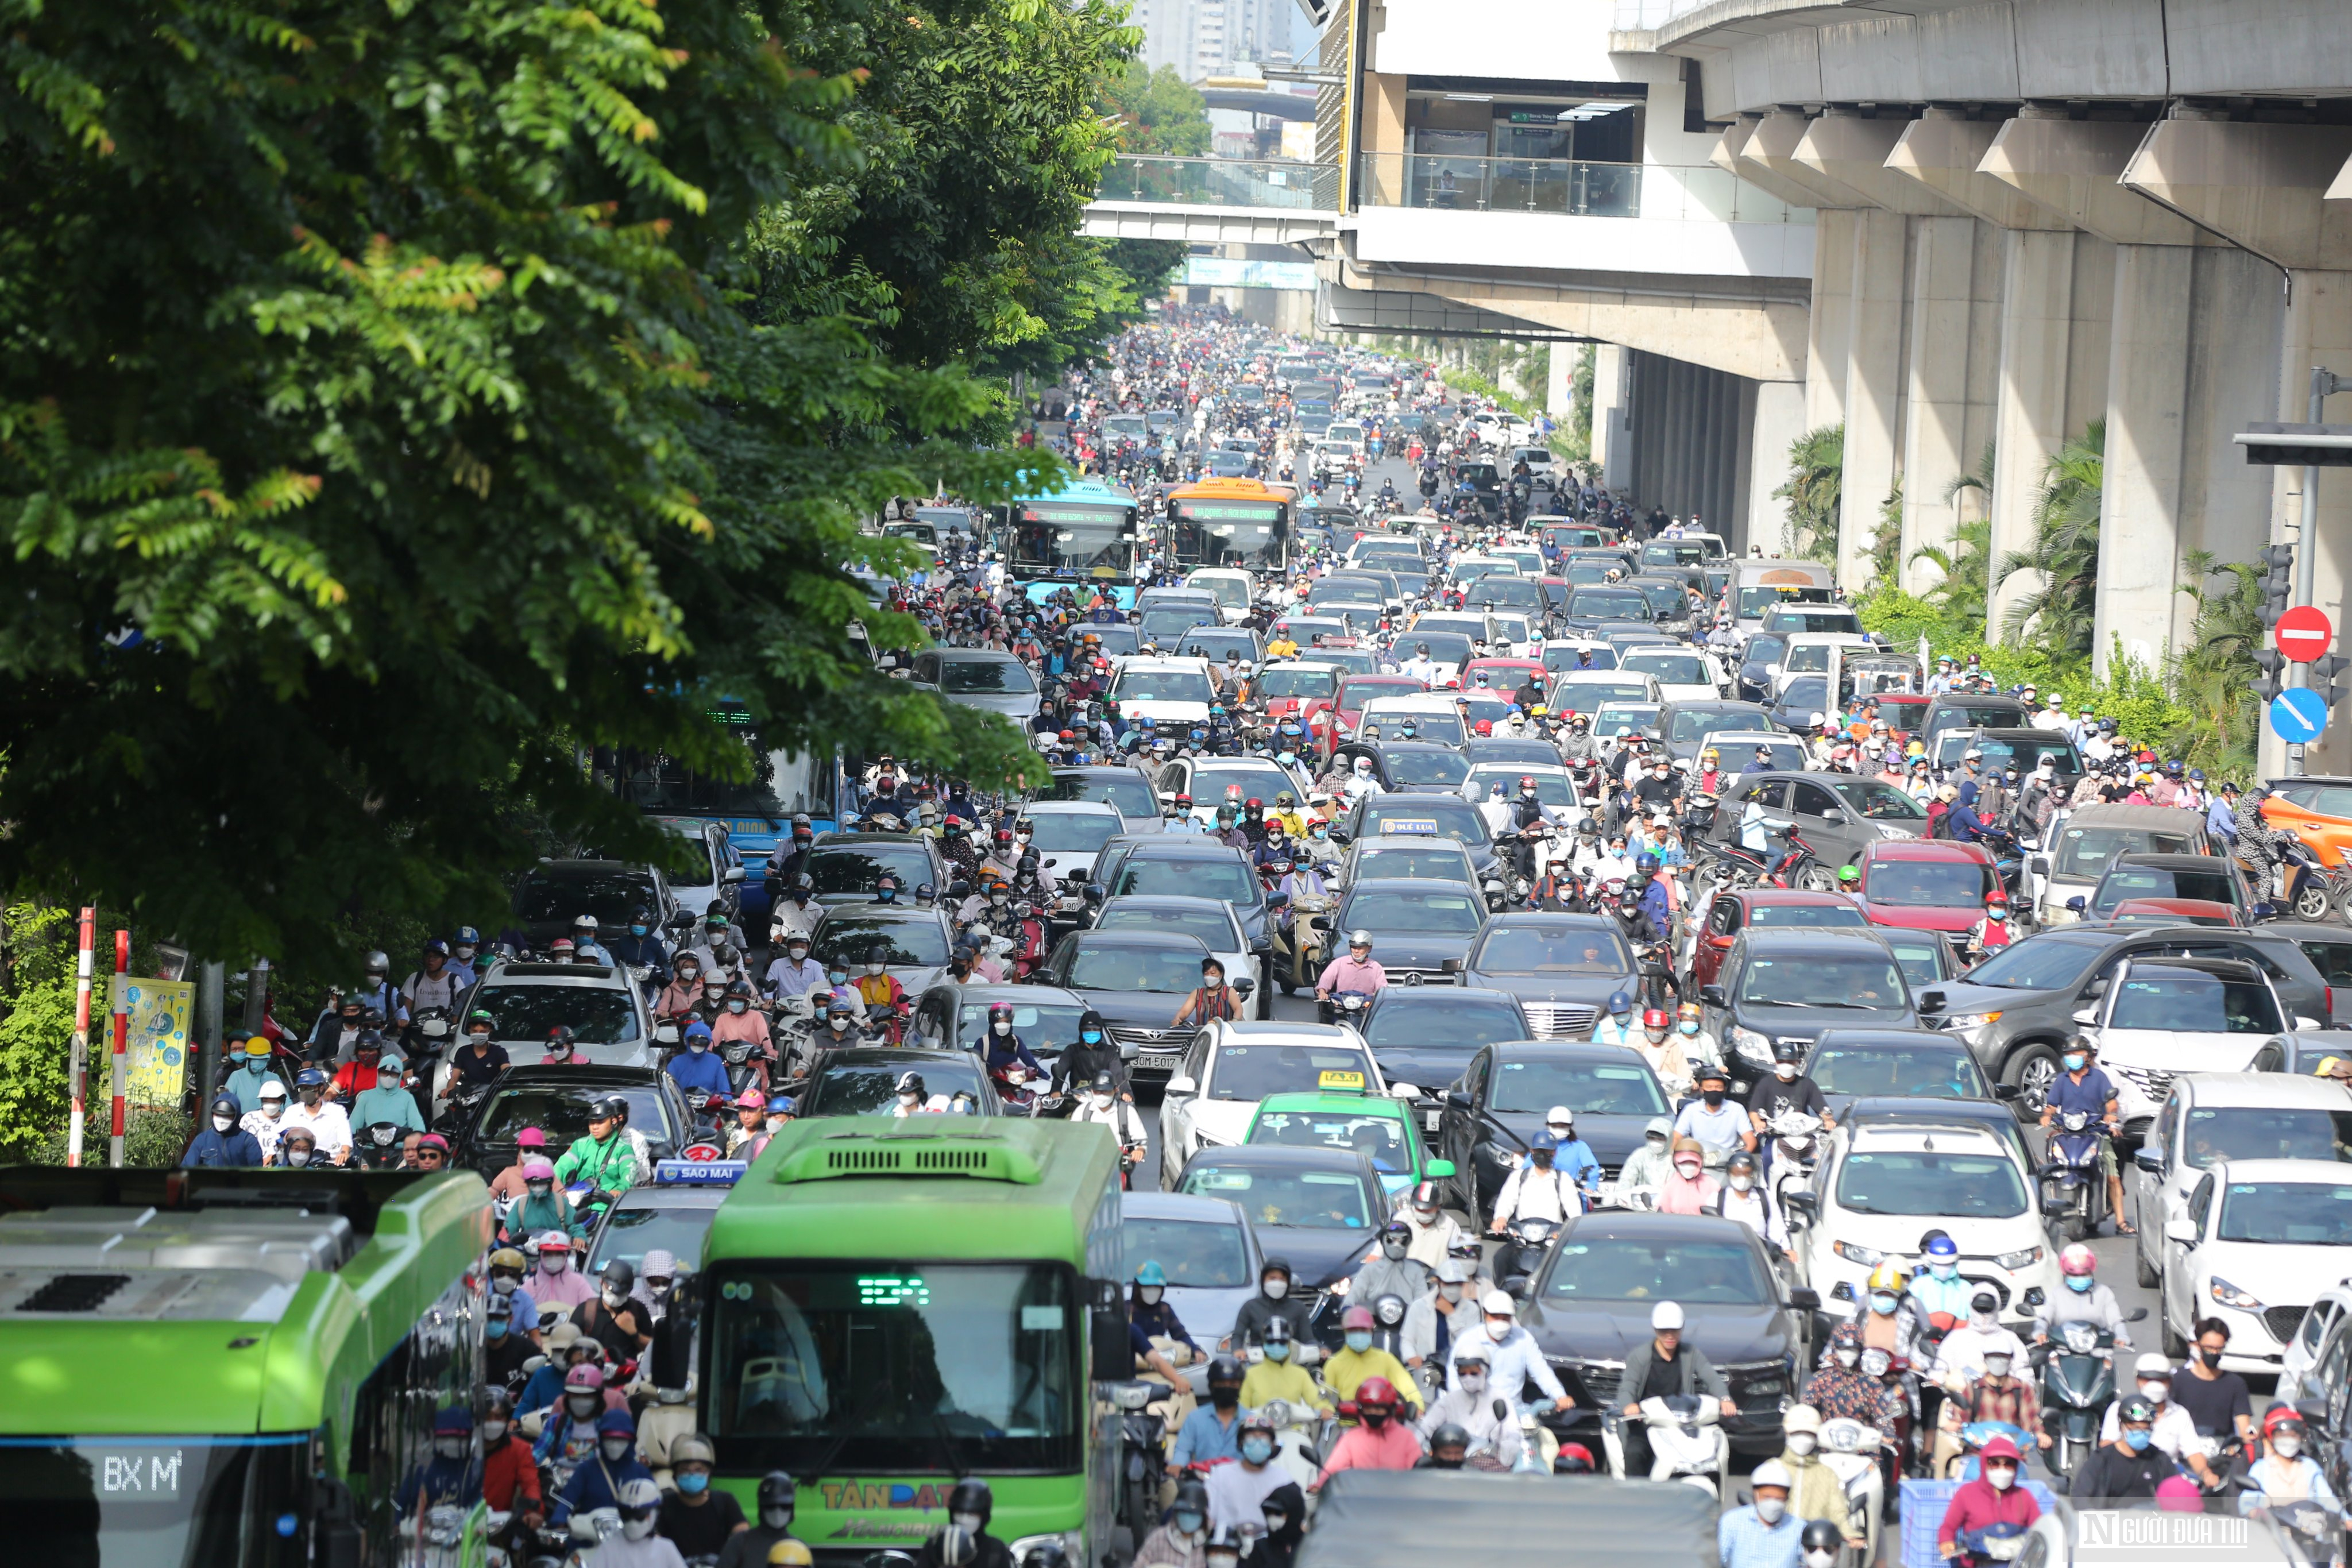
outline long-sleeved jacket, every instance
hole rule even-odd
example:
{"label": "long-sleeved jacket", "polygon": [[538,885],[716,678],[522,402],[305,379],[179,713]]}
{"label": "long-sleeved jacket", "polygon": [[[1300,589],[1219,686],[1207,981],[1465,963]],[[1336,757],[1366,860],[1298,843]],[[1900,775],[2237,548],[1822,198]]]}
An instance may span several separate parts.
{"label": "long-sleeved jacket", "polygon": [[1567,1395],[1558,1377],[1544,1358],[1531,1332],[1515,1324],[1506,1337],[1496,1342],[1482,1321],[1476,1328],[1467,1328],[1454,1340],[1448,1369],[1448,1387],[1458,1386],[1459,1364],[1464,1356],[1475,1350],[1485,1357],[1488,1367],[1488,1387],[1504,1397],[1517,1399],[1527,1381],[1532,1380],[1548,1396],[1556,1401]]}
{"label": "long-sleeved jacket", "polygon": [[[1490,1446],[1496,1458],[1507,1468],[1517,1465],[1523,1448],[1516,1411],[1490,1386],[1475,1394],[1461,1389],[1444,1389],[1430,1405],[1416,1426],[1425,1442],[1440,1426],[1451,1423],[1463,1427],[1470,1436],[1472,1448]],[[1495,1408],[1499,1400],[1504,1405],[1505,1414],[1498,1416]]]}
{"label": "long-sleeved jacket", "polygon": [[[1730,1398],[1728,1384],[1699,1348],[1692,1344],[1684,1344],[1676,1358],[1678,1375],[1677,1394],[1703,1392],[1720,1399]],[[1654,1340],[1645,1338],[1629,1354],[1619,1384],[1621,1406],[1637,1402],[1646,1384],[1656,1358]]]}

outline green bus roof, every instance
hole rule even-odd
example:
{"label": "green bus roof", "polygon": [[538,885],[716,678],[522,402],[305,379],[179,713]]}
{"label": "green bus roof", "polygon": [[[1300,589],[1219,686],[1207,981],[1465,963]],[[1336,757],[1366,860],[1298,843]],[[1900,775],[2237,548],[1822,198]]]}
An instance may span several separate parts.
{"label": "green bus roof", "polygon": [[0,1433],[10,1435],[239,1435],[310,1431],[330,1424],[338,1471],[348,1450],[352,1403],[357,1388],[482,1255],[491,1233],[487,1188],[475,1173],[12,1168],[0,1169],[0,1274],[13,1277],[0,1298]]}
{"label": "green bus roof", "polygon": [[1119,1279],[1117,1148],[1107,1127],[1053,1120],[922,1116],[910,1118],[816,1118],[792,1122],[775,1136],[718,1210],[705,1243],[706,1269],[730,1259],[787,1258],[994,1259],[1033,1258],[1063,1260],[1097,1278]]}

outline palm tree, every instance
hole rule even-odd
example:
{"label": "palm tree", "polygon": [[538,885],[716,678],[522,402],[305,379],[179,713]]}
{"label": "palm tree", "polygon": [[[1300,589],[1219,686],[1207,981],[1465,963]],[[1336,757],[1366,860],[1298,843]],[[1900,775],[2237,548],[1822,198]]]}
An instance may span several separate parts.
{"label": "palm tree", "polygon": [[1844,426],[1822,426],[1805,434],[1790,445],[1789,458],[1791,470],[1788,481],[1772,492],[1774,498],[1788,500],[1789,547],[1801,558],[1835,564],[1839,534]]}
{"label": "palm tree", "polygon": [[1986,617],[1990,555],[1990,521],[1979,518],[1958,526],[1948,546],[1923,545],[1912,553],[1911,562],[1928,561],[1942,570],[1942,580],[1924,595],[1956,627],[1980,628]]}
{"label": "palm tree", "polygon": [[[2216,563],[2210,552],[2195,551],[2184,555],[2182,592],[2198,605],[2188,646],[2175,670],[2175,700],[2196,717],[2180,747],[2186,760],[2210,770],[2252,771],[2254,765],[2261,702],[2253,689],[2261,672],[2252,657],[2266,641],[2262,619],[2263,567],[2251,563]],[[2227,581],[2210,588],[2202,585],[2218,577]]]}
{"label": "palm tree", "polygon": [[2092,420],[2081,436],[2069,440],[2046,460],[2032,513],[2033,536],[2027,548],[2008,553],[1998,563],[1991,581],[1998,584],[2018,571],[2038,573],[2037,586],[2012,602],[2003,620],[2002,637],[2013,647],[2021,644],[2030,627],[2053,657],[2087,656],[2094,643],[2104,464],[2104,420]]}

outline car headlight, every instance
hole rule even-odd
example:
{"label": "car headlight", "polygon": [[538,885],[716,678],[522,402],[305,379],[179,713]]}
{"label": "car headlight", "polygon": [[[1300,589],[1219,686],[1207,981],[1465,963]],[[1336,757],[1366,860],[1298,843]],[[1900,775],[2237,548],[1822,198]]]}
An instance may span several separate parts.
{"label": "car headlight", "polygon": [[1768,1067],[1772,1063],[1772,1043],[1767,1036],[1743,1026],[1734,1026],[1730,1036],[1735,1049],[1740,1057]]}
{"label": "car headlight", "polygon": [[1943,1026],[1946,1030],[1965,1035],[1970,1035],[1996,1021],[2004,1015],[2000,1010],[1982,1013],[1952,1015],[1946,1018]]}
{"label": "car headlight", "polygon": [[1847,1241],[1835,1241],[1833,1245],[1833,1251],[1839,1258],[1861,1267],[1874,1268],[1885,1260],[1886,1253]]}
{"label": "car headlight", "polygon": [[2209,1281],[2209,1294],[2215,1302],[2248,1312],[2258,1312],[2263,1310],[2263,1302],[2216,1275]]}
{"label": "car headlight", "polygon": [[2001,1268],[2013,1271],[2030,1267],[2042,1260],[2044,1256],[2044,1247],[2035,1246],[1995,1256],[1994,1261]]}
{"label": "car headlight", "polygon": [[1082,1531],[1067,1531],[1043,1533],[1019,1538],[1011,1543],[1012,1560],[1017,1563],[1025,1561],[1030,1552],[1050,1545],[1058,1546],[1068,1562],[1082,1562],[1084,1552]]}

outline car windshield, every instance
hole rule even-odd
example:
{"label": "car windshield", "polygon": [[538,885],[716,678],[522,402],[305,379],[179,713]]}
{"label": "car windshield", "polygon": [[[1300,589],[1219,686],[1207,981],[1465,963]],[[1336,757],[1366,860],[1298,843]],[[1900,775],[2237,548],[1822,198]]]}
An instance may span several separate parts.
{"label": "car windshield", "polygon": [[[1206,707],[1213,700],[1212,688],[1205,672],[1192,668],[1137,668],[1131,664],[1123,667],[1114,679],[1109,696],[1124,704],[1143,701],[1196,703]],[[1149,614],[1144,622],[1146,634],[1156,638],[1162,634],[1151,626]],[[1187,621],[1168,627],[1171,635],[1198,622]]]}
{"label": "car windshield", "polygon": [[[1979,751],[1987,772],[1995,773],[2013,764],[2022,775],[2031,774],[2046,756],[2053,761],[2055,772],[2063,774],[2079,774],[2084,771],[2082,761],[2071,743],[2060,737],[2047,741],[2011,740],[1988,736],[1980,739],[1971,734],[1965,736],[1958,754],[1963,754],[1971,746]],[[1945,736],[1938,735],[1938,758],[1945,756]]]}
{"label": "car windshield", "polygon": [[521,1130],[535,1127],[545,1133],[550,1149],[563,1150],[588,1133],[588,1111],[593,1103],[609,1094],[618,1093],[629,1105],[628,1126],[667,1151],[669,1130],[660,1089],[649,1084],[620,1086],[598,1083],[562,1087],[543,1083],[495,1089],[474,1133],[476,1144],[512,1143]]}
{"label": "car windshield", "polygon": [[2187,829],[2176,834],[2118,826],[2069,826],[2059,834],[2053,875],[2091,879],[2100,878],[2119,855],[2137,853],[2200,853],[2199,835]]}
{"label": "car windshield", "polygon": [[2090,906],[2093,914],[2111,914],[2118,903],[2134,899],[2158,898],[2208,900],[2228,906],[2236,905],[2234,880],[2218,858],[2213,859],[2213,870],[2179,870],[2161,867],[2128,865],[2116,866],[2105,874]]}
{"label": "car windshield", "polygon": [[1898,928],[1881,928],[1880,934],[1894,953],[1899,969],[1915,994],[1923,986],[1937,984],[1950,977],[1950,968],[1946,949],[1932,936],[1904,932]]}
{"label": "car windshield", "polygon": [[1403,676],[1385,677],[1375,676],[1347,680],[1337,700],[1342,710],[1358,710],[1367,701],[1379,696],[1416,694],[1425,689],[1423,683],[1412,678]]}
{"label": "car windshield", "polygon": [[1121,816],[1132,821],[1155,819],[1159,815],[1159,805],[1150,784],[1138,772],[1125,771],[1055,774],[1044,798],[1058,800],[1089,801],[1110,805]]}
{"label": "car windshield", "polygon": [[1612,931],[1582,927],[1497,925],[1490,928],[1474,952],[1468,967],[1483,973],[1504,974],[1619,974],[1632,972],[1633,963],[1620,938]]}
{"label": "car windshield", "polygon": [[1074,952],[1065,984],[1075,989],[1187,994],[1201,984],[1203,953],[1189,947],[1111,945],[1097,946],[1082,943]]}
{"label": "car windshield", "polygon": [[618,1258],[638,1269],[647,1251],[666,1250],[677,1258],[690,1261],[698,1258],[718,1204],[632,1204],[625,1202],[609,1211],[607,1219],[597,1231],[583,1270],[593,1277],[600,1275],[605,1264]]}
{"label": "car windshield", "polygon": [[1124,830],[1125,824],[1116,813],[1042,813],[1021,820],[1034,834],[1033,847],[1041,854],[1097,853],[1109,838]]}
{"label": "car windshield", "polygon": [[2231,1182],[2225,1189],[2217,1240],[2254,1244],[2341,1247],[2352,1246],[2352,1185],[2298,1182]]}
{"label": "car windshield", "polygon": [[1640,1116],[1665,1115],[1669,1109],[1656,1079],[1647,1068],[1637,1065],[1576,1061],[1506,1059],[1496,1063],[1489,1110],[1497,1113],[1542,1113],[1554,1105],[1564,1106],[1580,1114]]}
{"label": "car windshield", "polygon": [[1633,1301],[1645,1304],[1667,1300],[1687,1305],[1769,1306],[1779,1300],[1779,1290],[1753,1248],[1743,1242],[1676,1237],[1650,1238],[1610,1237],[1583,1240],[1571,1237],[1559,1243],[1544,1292],[1546,1300],[1568,1301]]}
{"label": "car windshield", "polygon": [[1255,1102],[1273,1094],[1340,1089],[1372,1089],[1377,1088],[1368,1071],[1367,1058],[1361,1051],[1344,1045],[1323,1046],[1266,1043],[1229,1045],[1220,1047],[1209,1060],[1208,1099]]}
{"label": "car windshield", "polygon": [[2201,1170],[2221,1160],[2283,1159],[2315,1160],[2352,1163],[2352,1111],[2304,1107],[2191,1107],[2188,1111],[2178,1156],[2186,1164]]}
{"label": "car windshield", "polygon": [[2000,1219],[2020,1216],[2028,1211],[2027,1194],[2014,1161],[2006,1152],[1966,1152],[1949,1151],[1866,1149],[1850,1152],[1838,1168],[1836,1203],[1853,1214],[1890,1216],[1938,1216],[1958,1219]]}
{"label": "car windshield", "polygon": [[[1034,1053],[1045,1057],[1056,1053],[1077,1039],[1079,1024],[1087,1009],[1082,1003],[1037,1002],[1017,999],[1011,1001],[1015,1038]],[[977,1050],[986,1044],[990,1022],[989,1010],[992,1003],[967,1003],[956,1010],[954,1044],[962,1048]]]}
{"label": "car windshield", "polygon": [[1434,746],[1425,751],[1391,752],[1384,757],[1391,781],[1397,786],[1409,788],[1457,787],[1466,778],[1470,763],[1457,752]]}
{"label": "car windshield", "polygon": [[813,942],[814,954],[829,968],[844,967],[857,974],[860,965],[871,962],[875,947],[887,947],[890,955],[882,962],[894,966],[937,966],[948,963],[948,938],[940,921],[929,917],[902,921],[828,914],[822,922]]}
{"label": "car windshield", "polygon": [[1895,1096],[1946,1099],[1990,1099],[1990,1092],[1966,1048],[1959,1047],[1874,1043],[1864,1045],[1821,1047],[1806,1071],[1824,1093],[1852,1096]]}
{"label": "car windshield", "polygon": [[1372,1046],[1433,1047],[1459,1050],[1465,1058],[1477,1046],[1528,1037],[1528,1026],[1515,1006],[1496,999],[1449,995],[1447,987],[1409,989],[1391,987],[1381,991],[1364,1026],[1365,1039]]}
{"label": "car windshield", "polygon": [[1649,703],[1604,702],[1594,710],[1591,731],[1596,738],[1612,738],[1635,732],[1648,733],[1656,727],[1662,710],[1661,705]]}
{"label": "car windshield", "polygon": [[1634,650],[1626,656],[1623,668],[1654,676],[1662,685],[1685,685],[1713,686],[1714,679],[1706,660],[1699,655],[1662,653],[1644,650]]}
{"label": "car windshield", "polygon": [[1338,680],[1338,672],[1328,668],[1276,664],[1261,672],[1253,682],[1253,694],[1261,699],[1327,698],[1336,690]]}
{"label": "car windshield", "polygon": [[1863,779],[1830,780],[1830,786],[1851,809],[1865,818],[1911,823],[1926,821],[1926,810],[1909,794],[1879,781]]}
{"label": "car windshield", "polygon": [[1868,951],[1851,953],[1813,952],[1782,957],[1752,957],[1741,972],[1738,1001],[1757,1005],[1872,1011],[1903,1011],[1908,1005],[1907,992],[1896,970],[1888,958]]}
{"label": "car windshield", "polygon": [[1237,801],[1256,798],[1270,806],[1284,791],[1299,797],[1303,793],[1299,783],[1271,763],[1256,763],[1221,760],[1215,767],[1198,767],[1193,774],[1191,792],[1202,807],[1226,799],[1230,791],[1238,790]]}
{"label": "car windshield", "polygon": [[1397,833],[1431,832],[1465,845],[1483,845],[1489,842],[1484,821],[1471,805],[1456,796],[1413,795],[1401,800],[1372,796],[1363,805],[1360,835],[1363,837]]}
{"label": "car windshield", "polygon": [[1485,577],[1465,595],[1465,605],[1475,607],[1500,605],[1515,608],[1540,610],[1546,603],[1539,585],[1530,579],[1523,577],[1507,577],[1496,574]]}
{"label": "car windshield", "polygon": [[1122,899],[1110,900],[1103,908],[1093,928],[1099,931],[1139,930],[1194,937],[1213,952],[1232,952],[1241,941],[1224,907],[1206,904],[1194,908],[1142,905]]}
{"label": "car windshield", "polygon": [[942,691],[952,694],[1026,694],[1037,691],[1036,684],[1025,667],[1016,659],[978,659],[946,658],[941,661],[940,685]]}
{"label": "car windshield", "polygon": [[1677,709],[1666,721],[1665,739],[1671,742],[1696,743],[1715,734],[1759,728],[1763,719],[1761,712],[1753,709],[1732,710]]}
{"label": "car windshield", "polygon": [[[1785,607],[1790,602],[1797,600],[1826,600],[1831,593],[1827,586],[1751,585],[1738,588],[1736,598],[1736,615],[1738,619],[1761,619],[1777,607]],[[1799,626],[1781,625],[1774,629],[1788,631],[1804,629]]]}
{"label": "car windshield", "polygon": [[1620,668],[1619,652],[1612,646],[1604,644],[1597,646],[1547,645],[1541,657],[1547,671],[1559,673],[1582,668],[1609,670]]}
{"label": "car windshield", "polygon": [[1748,910],[1748,926],[1758,928],[1866,928],[1868,922],[1862,910],[1850,903],[1794,904],[1759,903]]}
{"label": "car windshield", "polygon": [[1374,1222],[1361,1179],[1341,1172],[1240,1167],[1203,1163],[1185,1172],[1180,1192],[1228,1199],[1239,1205],[1255,1226],[1286,1226],[1318,1229],[1364,1229]]}
{"label": "car windshield", "polygon": [[1477,657],[1468,637],[1458,633],[1416,629],[1397,639],[1397,651],[1408,658],[1422,657],[1420,650],[1425,645],[1428,649],[1427,658],[1439,664],[1461,665]]}
{"label": "car windshield", "polygon": [[1855,615],[1848,609],[1798,609],[1783,606],[1767,617],[1766,625],[1769,630],[1785,633],[1859,635],[1863,630]]}
{"label": "car windshield", "polygon": [[1388,841],[1367,842],[1356,850],[1352,879],[1437,879],[1470,886],[1474,875],[1466,857],[1454,847]]}
{"label": "car windshield", "polygon": [[1221,900],[1246,907],[1255,906],[1259,897],[1258,880],[1237,858],[1129,858],[1119,867],[1113,894],[1181,895]]}
{"label": "car windshield", "polygon": [[527,921],[571,921],[582,914],[594,915],[602,926],[625,928],[634,911],[655,905],[653,880],[643,873],[595,872],[592,873],[534,873],[527,877],[517,892],[515,905],[518,917]]}
{"label": "car windshield", "polygon": [[1568,613],[1576,616],[1649,622],[1654,618],[1647,597],[1636,588],[1583,585],[1577,588],[1570,600]]}
{"label": "car windshield", "polygon": [[803,1097],[800,1115],[850,1116],[879,1114],[894,1109],[897,1083],[907,1071],[915,1070],[922,1077],[927,1097],[964,1091],[978,1095],[982,1084],[975,1058],[943,1052],[928,1055],[919,1064],[908,1061],[838,1062],[824,1068]]}
{"label": "car windshield", "polygon": [[865,894],[874,892],[886,871],[896,879],[901,897],[910,897],[917,888],[934,879],[932,862],[919,843],[891,844],[866,842],[853,846],[816,846],[806,865],[817,895]]}
{"label": "car windshield", "polygon": [[1478,930],[1484,908],[1483,901],[1468,892],[1452,890],[1451,886],[1425,890],[1386,889],[1365,892],[1348,901],[1339,924],[1349,931],[1359,928],[1412,936],[1423,933],[1469,934]]}
{"label": "car windshield", "polygon": [[2208,1034],[2273,1034],[2286,1028],[2268,986],[2259,979],[2230,979],[2194,971],[2135,968],[2125,976],[2107,1018],[2107,1028]]}
{"label": "car windshield", "polygon": [[1248,632],[1223,631],[1203,627],[1188,632],[1180,640],[1177,650],[1181,655],[1205,657],[1217,663],[1250,661],[1256,658],[1257,648],[1254,636]]}
{"label": "car windshield", "polygon": [[1242,1221],[1224,1223],[1138,1215],[1130,1212],[1121,1221],[1122,1261],[1131,1272],[1156,1262],[1171,1287],[1213,1289],[1238,1289],[1251,1284]]}
{"label": "car windshield", "polygon": [[1975,861],[1889,859],[1874,862],[1868,869],[1864,893],[1871,902],[1894,906],[1932,908],[1979,908],[1990,882],[1990,868]]}
{"label": "car windshield", "polygon": [[1520,779],[1528,777],[1534,781],[1537,799],[1545,805],[1566,808],[1575,806],[1577,803],[1569,775],[1558,772],[1525,773],[1509,765],[1480,764],[1471,771],[1479,797],[1485,800],[1495,786],[1500,785],[1507,799],[1515,801],[1520,797]]}
{"label": "car windshield", "polygon": [[1379,1172],[1394,1174],[1411,1171],[1412,1167],[1405,1130],[1399,1117],[1376,1115],[1361,1111],[1261,1111],[1251,1126],[1245,1142],[1252,1145],[1353,1150],[1365,1155]]}
{"label": "car windshield", "polygon": [[1085,1309],[1073,1270],[1059,1263],[759,1262],[730,1263],[729,1282],[714,1291],[706,1344],[714,1348],[704,1405],[712,1437],[755,1466],[897,1473],[919,1453],[957,1474],[977,1468],[1066,1473],[1079,1468],[1086,1422]]}
{"label": "car windshield", "polygon": [[2093,959],[2103,952],[2105,943],[2073,940],[2058,935],[2040,935],[2009,946],[1969,973],[1969,984],[2022,990],[2058,989],[2075,984]]}
{"label": "car windshield", "polygon": [[557,1025],[570,1026],[579,1045],[628,1044],[640,1039],[635,1005],[626,989],[615,986],[500,982],[495,976],[479,985],[469,1007],[492,1013],[494,1039],[541,1043]]}

